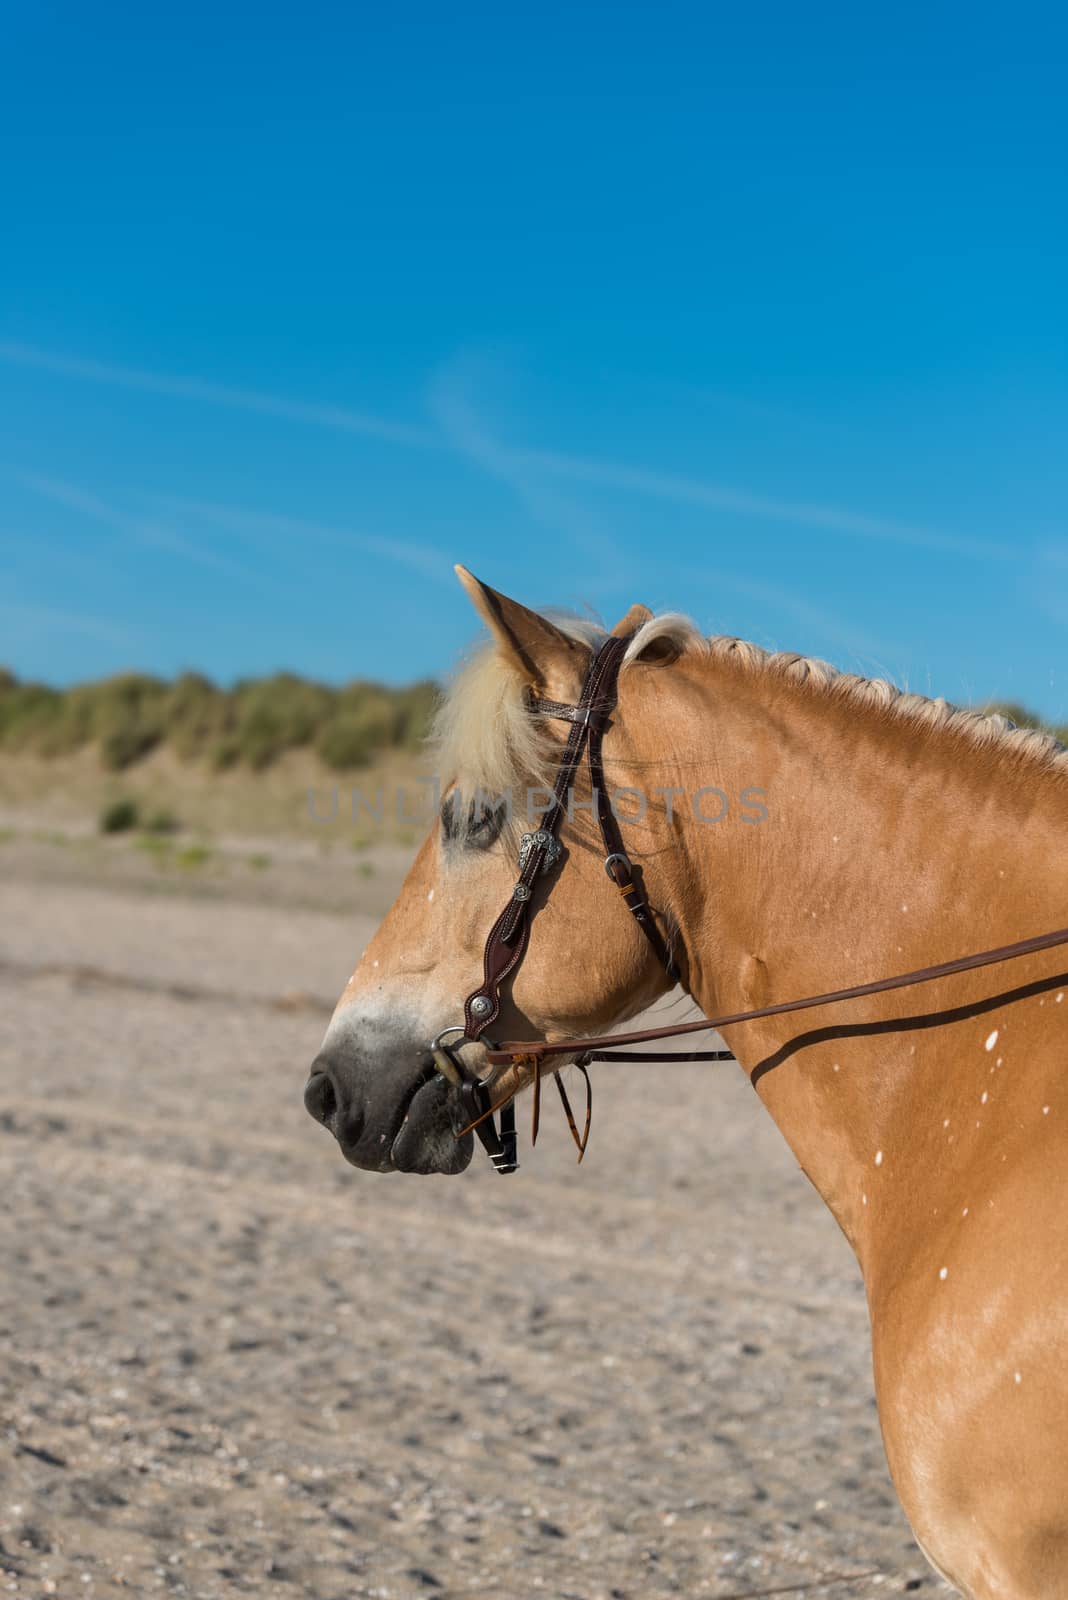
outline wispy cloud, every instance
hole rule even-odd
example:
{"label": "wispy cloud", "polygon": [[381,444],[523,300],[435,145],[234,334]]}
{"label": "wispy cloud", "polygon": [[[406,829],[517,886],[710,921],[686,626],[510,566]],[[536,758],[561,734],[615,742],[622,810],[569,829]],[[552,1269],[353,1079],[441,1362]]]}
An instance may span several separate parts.
{"label": "wispy cloud", "polygon": [[426,544],[327,525],[310,520],[252,509],[187,498],[157,497],[154,502],[184,516],[194,516],[253,542],[272,536],[288,539],[311,540],[339,549],[346,549],[383,558],[429,579],[454,586],[451,561],[441,552]]}
{"label": "wispy cloud", "polygon": [[600,520],[590,510],[548,483],[546,472],[519,459],[517,453],[500,445],[471,399],[467,383],[451,372],[441,373],[429,387],[430,408],[450,445],[468,460],[512,491],[535,523],[555,533],[567,535],[586,556],[611,568],[622,564],[626,556],[617,541],[605,532]]}
{"label": "wispy cloud", "polygon": [[439,442],[431,430],[340,407],[309,403],[262,391],[219,384],[199,378],[102,363],[11,341],[0,341],[0,362],[50,372],[63,376],[137,391],[188,400],[275,417],[355,435],[363,435],[402,445],[432,447]]}
{"label": "wispy cloud", "polygon": [[184,560],[248,581],[259,583],[263,576],[259,571],[191,541],[158,522],[131,515],[85,490],[64,480],[41,475],[18,473],[18,480],[26,487],[43,497],[101,523],[140,545],[163,550]]}
{"label": "wispy cloud", "polygon": [[455,369],[446,369],[430,386],[431,403],[440,426],[430,428],[349,410],[167,373],[103,363],[11,341],[0,341],[0,362],[47,371],[68,377],[253,412],[426,450],[452,450],[513,487],[540,523],[580,532],[592,551],[600,544],[615,559],[619,551],[584,507],[554,496],[547,480],[558,480],[822,532],[982,560],[1009,561],[1019,558],[1018,546],[872,515],[829,503],[776,497],[702,478],[568,452],[502,444],[484,426],[469,393],[457,383]]}
{"label": "wispy cloud", "polygon": [[1019,588],[1044,614],[1061,625],[1068,624],[1068,539],[1047,539],[1036,551],[1031,570],[1021,576]]}
{"label": "wispy cloud", "polygon": [[[1017,553],[1008,545],[870,515],[833,505],[772,497],[716,482],[564,452],[505,445],[493,436],[472,396],[472,383],[467,364],[461,360],[437,375],[428,389],[431,407],[449,442],[471,462],[512,487],[539,519],[566,533],[581,528],[581,509],[554,497],[546,482],[553,479],[727,513],[863,539],[981,559],[1010,560]],[[615,563],[622,555],[614,541],[606,541],[605,557]]]}
{"label": "wispy cloud", "polygon": [[15,631],[32,629],[35,635],[44,630],[66,633],[73,632],[109,644],[125,647],[142,643],[140,635],[135,631],[105,619],[28,602],[5,602],[0,603],[0,616],[8,629]]}
{"label": "wispy cloud", "polygon": [[258,584],[268,583],[277,588],[281,582],[270,579],[258,562],[237,560],[174,530],[170,523],[193,518],[241,538],[254,553],[268,537],[292,546],[294,541],[310,541],[381,558],[433,581],[453,586],[452,563],[443,553],[426,544],[341,528],[251,508],[176,496],[157,495],[142,497],[163,512],[163,517],[133,515],[83,488],[56,477],[18,472],[11,475],[34,493],[105,525],[135,542]]}
{"label": "wispy cloud", "polygon": [[[838,616],[810,603],[797,591],[716,568],[676,568],[676,574],[689,586],[699,586],[714,593],[730,592],[758,602],[761,607],[786,618],[830,644],[851,654],[858,671],[865,675],[879,675],[898,681],[897,676],[883,664],[893,652],[890,646],[849,626]],[[769,644],[770,648],[782,648],[776,644]]]}
{"label": "wispy cloud", "polygon": [[516,448],[506,452],[517,468],[527,467],[569,480],[732,513],[852,536],[971,557],[1008,560],[1019,554],[1011,546],[872,516],[830,505],[779,499],[712,482],[556,452]]}

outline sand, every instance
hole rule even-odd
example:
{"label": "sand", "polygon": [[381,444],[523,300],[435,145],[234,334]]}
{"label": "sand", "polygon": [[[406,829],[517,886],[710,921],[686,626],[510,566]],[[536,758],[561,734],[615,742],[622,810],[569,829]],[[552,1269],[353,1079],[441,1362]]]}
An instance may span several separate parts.
{"label": "sand", "polygon": [[945,1591],[914,1546],[888,1480],[874,1409],[864,1292],[850,1251],[736,1067],[598,1067],[593,1139],[582,1169],[550,1096],[537,1149],[514,1178],[501,1179],[480,1159],[458,1180],[357,1174],[301,1107],[302,1084],[333,1004],[383,904],[384,882],[314,859],[291,871],[224,869],[196,881],[113,851],[105,868],[70,866],[70,850],[12,839],[0,855],[0,1152],[3,1189],[0,1405],[0,1590],[20,1597],[155,1594],[220,1598],[256,1591],[332,1600],[364,1597],[550,1596],[578,1600],[791,1592],[836,1595]]}

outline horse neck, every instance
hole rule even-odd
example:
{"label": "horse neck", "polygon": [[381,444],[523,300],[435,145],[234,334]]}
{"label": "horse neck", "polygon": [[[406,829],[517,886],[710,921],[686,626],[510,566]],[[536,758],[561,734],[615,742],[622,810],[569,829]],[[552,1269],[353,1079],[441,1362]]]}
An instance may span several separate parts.
{"label": "horse neck", "polygon": [[[728,815],[716,826],[686,824],[666,891],[687,954],[689,990],[707,1014],[733,1012],[907,971],[1064,924],[1068,879],[1059,846],[1068,820],[1068,787],[1062,775],[998,745],[982,746],[946,728],[919,729],[905,719],[820,689],[713,661],[690,667],[681,726],[673,731],[678,786],[715,783],[729,798]],[[866,1180],[891,1150],[904,1161],[915,1077],[936,1070],[951,1072],[958,1043],[944,1029],[818,1039],[809,1029],[928,1011],[976,993],[973,978],[954,989],[909,990],[795,1018],[787,1016],[727,1029],[728,1041],[806,1170],[862,1256],[871,1229]],[[735,797],[753,787],[764,790],[767,820],[745,825]],[[1017,973],[994,967],[981,993],[1010,989]]]}

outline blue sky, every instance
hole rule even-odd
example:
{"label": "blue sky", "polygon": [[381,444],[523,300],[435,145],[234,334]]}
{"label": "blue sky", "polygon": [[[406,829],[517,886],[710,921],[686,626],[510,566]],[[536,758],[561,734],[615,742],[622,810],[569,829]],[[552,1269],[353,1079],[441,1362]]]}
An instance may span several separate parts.
{"label": "blue sky", "polygon": [[611,622],[633,601],[690,612],[707,631],[735,633],[965,702],[1007,696],[1068,721],[1068,132],[1065,13],[1046,7],[793,5],[138,7],[103,3],[6,8],[0,93],[0,662],[58,683],[133,666],[169,673],[192,664],[223,679],[287,666],[332,680],[371,674],[398,682],[444,670],[473,629],[453,561],[533,604],[590,605]]}

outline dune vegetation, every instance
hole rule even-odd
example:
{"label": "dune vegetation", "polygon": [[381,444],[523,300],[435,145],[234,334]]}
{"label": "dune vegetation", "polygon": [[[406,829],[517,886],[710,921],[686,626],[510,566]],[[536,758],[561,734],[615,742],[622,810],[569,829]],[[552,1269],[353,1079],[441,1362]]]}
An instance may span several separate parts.
{"label": "dune vegetation", "polygon": [[396,689],[363,680],[332,688],[287,672],[241,681],[226,690],[199,673],[185,672],[173,680],[132,672],[61,689],[19,679],[0,668],[0,752],[54,757],[93,747],[106,770],[125,771],[159,748],[170,748],[181,760],[219,771],[239,766],[261,772],[289,750],[308,749],[329,769],[340,772],[363,768],[384,752],[417,750],[425,736],[439,689],[430,681]]}

